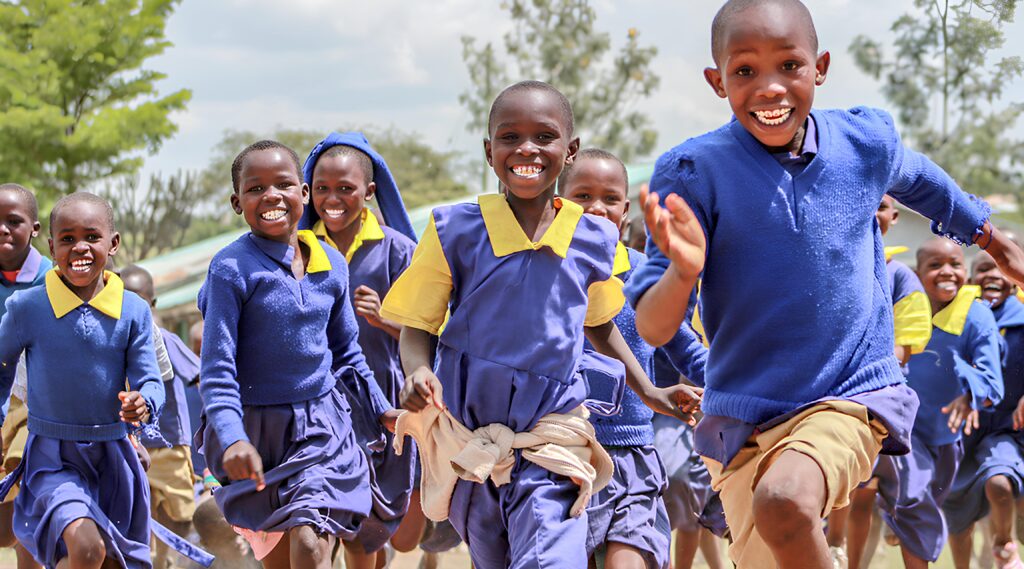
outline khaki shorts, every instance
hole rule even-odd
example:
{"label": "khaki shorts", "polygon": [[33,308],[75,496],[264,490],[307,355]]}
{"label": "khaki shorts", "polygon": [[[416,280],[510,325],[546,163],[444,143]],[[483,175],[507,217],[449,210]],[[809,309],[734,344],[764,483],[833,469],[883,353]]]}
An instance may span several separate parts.
{"label": "khaki shorts", "polygon": [[[0,430],[3,440],[3,468],[6,473],[12,472],[20,463],[23,457],[28,435],[27,422],[28,413],[27,406],[19,399],[13,396],[10,399],[9,411]],[[4,499],[2,503],[12,503],[18,493],[20,483],[16,483]]]}
{"label": "khaki shorts", "polygon": [[869,418],[867,409],[862,405],[848,401],[829,401],[808,408],[787,421],[764,432],[755,432],[725,469],[717,460],[704,459],[712,479],[712,488],[719,491],[733,542],[729,549],[729,556],[739,569],[774,569],[776,565],[772,553],[755,528],[752,504],[754,490],[761,478],[783,451],[791,450],[806,455],[816,462],[825,478],[826,494],[822,517],[834,510],[848,505],[850,493],[860,484],[871,477],[874,461],[888,432],[882,424]]}
{"label": "khaki shorts", "polygon": [[168,448],[158,448],[148,449],[152,462],[148,475],[151,493],[151,509],[154,519],[161,510],[172,520],[179,522],[190,522],[195,509],[194,486],[195,477],[191,457],[190,447],[182,445]]}

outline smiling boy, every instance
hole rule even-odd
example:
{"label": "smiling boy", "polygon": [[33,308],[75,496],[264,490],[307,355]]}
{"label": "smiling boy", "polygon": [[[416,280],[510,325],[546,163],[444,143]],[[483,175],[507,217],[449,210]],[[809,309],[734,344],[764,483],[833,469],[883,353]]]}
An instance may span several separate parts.
{"label": "smiling boy", "polygon": [[[710,344],[703,409],[706,416],[696,430],[696,448],[706,459],[735,540],[729,554],[740,567],[829,567],[831,563],[820,517],[848,502],[849,491],[868,477],[878,452],[906,453],[917,400],[905,384],[894,350],[892,304],[888,290],[883,248],[874,213],[885,192],[934,221],[936,232],[963,243],[980,242],[1014,281],[1024,277],[1024,254],[988,222],[989,210],[981,201],[967,195],[936,164],[903,146],[888,114],[874,109],[812,110],[815,88],[826,82],[830,54],[819,52],[813,21],[806,7],[797,0],[733,0],[722,6],[711,28],[714,66],[704,71],[706,80],[718,96],[727,99],[736,119],[723,127],[677,146],[659,159],[644,203],[649,230],[648,263],[637,270],[627,287],[627,295],[637,308],[637,329],[654,346],[668,341],[685,317],[696,279],[702,277],[700,312]],[[757,291],[771,289],[771,302]]]}

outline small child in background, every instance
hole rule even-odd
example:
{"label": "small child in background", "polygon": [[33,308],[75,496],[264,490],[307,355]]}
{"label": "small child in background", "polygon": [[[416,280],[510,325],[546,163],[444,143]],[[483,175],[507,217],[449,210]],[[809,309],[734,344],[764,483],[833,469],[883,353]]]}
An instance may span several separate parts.
{"label": "small child in background", "polygon": [[[30,243],[40,230],[37,201],[33,193],[18,184],[0,184],[0,319],[6,311],[5,303],[16,291],[43,285],[45,274],[52,266],[52,262],[37,251]],[[4,462],[1,466],[6,473],[16,469],[22,458],[28,434],[26,426],[28,413],[24,403],[26,396],[26,371],[24,367],[24,358],[20,358],[16,372],[16,381],[7,405],[7,414],[2,427],[3,450]],[[40,566],[16,539],[12,528],[14,504],[18,491],[16,484],[0,504],[0,547],[15,547],[18,569],[33,569]]]}
{"label": "small child in background", "polygon": [[980,287],[981,299],[990,304],[1004,341],[1005,353],[1001,364],[1005,390],[1004,397],[991,412],[980,414],[978,428],[964,439],[964,454],[951,491],[943,506],[950,533],[950,543],[955,566],[962,567],[970,566],[975,523],[988,515],[990,521],[982,526],[992,534],[992,554],[998,569],[1024,569],[1012,535],[1016,498],[1024,488],[1024,437],[1019,431],[1024,425],[1024,312],[1024,306],[1016,296],[1016,286],[1003,275],[990,255],[982,250],[973,261],[971,284]]}
{"label": "small child in background", "polygon": [[979,411],[1002,400],[1003,384],[1000,363],[1000,336],[992,312],[984,303],[978,302],[979,287],[965,284],[967,272],[962,248],[948,240],[932,238],[917,250],[917,274],[930,301],[934,330],[925,350],[911,357],[906,382],[921,398],[912,433],[911,454],[880,457],[876,470],[879,477],[878,493],[884,519],[899,539],[905,566],[909,569],[924,567],[937,560],[946,539],[946,524],[941,507],[951,488],[963,451],[960,431],[969,436],[979,425]]}
{"label": "small child in background", "polygon": [[245,148],[232,163],[232,207],[252,229],[215,255],[198,299],[204,322],[200,388],[206,413],[196,438],[214,476],[223,485],[213,493],[228,522],[243,529],[266,568],[329,569],[334,538],[353,539],[371,506],[367,464],[353,435],[350,404],[336,386],[339,381],[363,382],[378,418],[393,410],[374,380],[357,343],[357,325],[350,301],[347,268],[343,256],[332,248],[323,246],[313,233],[296,229],[310,193],[301,178],[298,156],[288,147],[273,141],[260,141]]}
{"label": "small child in background", "polygon": [[[151,465],[147,473],[151,495],[151,509],[153,518],[179,536],[187,537],[190,531],[192,517],[195,510],[195,474],[191,460],[190,442],[192,431],[185,395],[185,384],[191,382],[199,373],[199,360],[174,333],[160,327],[158,321],[153,336],[159,339],[156,349],[162,375],[166,366],[168,373],[163,375],[167,402],[158,422],[160,437],[143,436],[140,441],[150,455]],[[120,274],[126,289],[137,294],[150,305],[156,322],[156,296],[152,277],[144,268],[133,264],[121,269]],[[154,562],[156,569],[164,569],[170,561],[166,544],[157,540]]]}
{"label": "small child in background", "polygon": [[[631,390],[623,395],[621,413],[610,417],[591,416],[598,442],[609,452],[615,467],[610,484],[595,494],[588,507],[589,529],[587,548],[589,555],[603,555],[606,567],[613,569],[645,565],[651,569],[669,567],[670,525],[662,495],[666,488],[665,467],[654,445],[653,411]],[[564,167],[558,180],[558,195],[580,205],[585,213],[609,220],[622,232],[628,221],[628,176],[624,164],[612,154],[598,149],[585,149],[578,152],[575,160]],[[613,321],[648,377],[654,377],[653,360],[655,349],[642,340],[636,332],[633,310],[626,304]],[[682,332],[662,349],[685,369],[704,364],[706,352],[699,339],[686,325],[687,334]],[[619,243],[614,275],[625,283],[646,256]],[[609,385],[590,383],[591,398],[605,401],[613,398]],[[684,425],[677,418],[665,416],[667,420]]]}
{"label": "small child in background", "polygon": [[[349,270],[349,284],[359,329],[358,339],[367,363],[385,396],[395,406],[405,379],[400,360],[398,342],[401,326],[380,316],[381,300],[410,263],[415,246],[415,236],[397,186],[386,163],[361,133],[330,133],[313,148],[303,167],[303,177],[311,192],[311,206],[306,208],[299,228],[312,230],[318,237],[345,255]],[[373,451],[365,447],[370,441],[360,441],[369,455],[371,486],[374,502],[370,515],[363,523],[354,543],[346,542],[346,566],[352,569],[372,569],[385,558],[384,545],[394,538],[397,550],[405,552],[415,548],[424,529],[425,520],[419,508],[418,492],[414,492],[415,450],[399,456],[392,451],[393,433],[385,432],[385,448]],[[376,200],[386,225],[382,226],[367,205],[370,200]],[[368,410],[363,402],[350,401],[356,413]],[[414,503],[409,517],[411,496]]]}
{"label": "small child in background", "polygon": [[0,396],[5,400],[13,383],[15,363],[22,352],[26,353],[28,375],[27,396],[29,434],[21,463],[0,487],[2,497],[20,477],[21,489],[15,501],[14,523],[16,536],[31,554],[46,567],[98,568],[112,562],[126,569],[151,568],[149,490],[139,457],[128,437],[128,426],[149,423],[159,415],[165,396],[153,348],[151,315],[148,305],[134,293],[126,292],[120,277],[104,269],[108,257],[116,252],[120,242],[109,203],[97,196],[79,191],[57,201],[50,214],[50,250],[58,268],[46,273],[44,286],[19,292],[6,301],[7,312],[0,323]]}

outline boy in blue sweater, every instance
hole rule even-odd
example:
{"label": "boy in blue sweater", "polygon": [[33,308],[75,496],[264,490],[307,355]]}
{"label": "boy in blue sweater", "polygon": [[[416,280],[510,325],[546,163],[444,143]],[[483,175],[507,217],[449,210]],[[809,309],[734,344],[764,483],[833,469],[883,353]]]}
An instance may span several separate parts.
{"label": "boy in blue sweater", "polygon": [[[850,491],[869,477],[878,452],[906,453],[917,400],[906,386],[894,350],[892,311],[882,245],[874,214],[885,192],[934,221],[935,231],[964,243],[977,242],[988,249],[1010,279],[1024,280],[1024,254],[989,223],[986,204],[962,192],[941,168],[902,145],[888,114],[873,109],[811,110],[815,87],[824,83],[831,58],[827,52],[819,53],[813,19],[798,0],[731,0],[717,13],[712,28],[713,66],[704,75],[718,96],[728,99],[736,119],[725,126],[679,145],[659,158],[644,204],[649,231],[648,262],[634,273],[626,292],[637,309],[637,329],[651,345],[661,345],[674,335],[686,315],[695,281],[702,276],[700,314],[710,342],[702,420],[695,441],[720,492],[734,540],[730,554],[740,567],[778,566],[825,569],[831,562],[820,519],[836,507],[846,506]],[[769,287],[775,292],[770,303],[754,291]]]}
{"label": "boy in blue sweater", "polygon": [[27,361],[28,436],[23,458],[17,469],[0,483],[0,497],[20,478],[22,487],[15,501],[15,534],[32,555],[47,567],[66,566],[96,569],[109,562],[127,569],[151,568],[149,495],[145,474],[128,435],[128,425],[147,423],[159,415],[165,396],[153,348],[151,316],[148,305],[133,293],[125,292],[121,278],[104,269],[108,256],[116,252],[120,239],[113,227],[113,212],[106,200],[92,194],[76,193],[59,200],[50,213],[50,250],[59,268],[46,273],[44,286],[18,292],[6,302],[7,310],[0,324],[0,399],[9,395],[17,359],[23,351]]}

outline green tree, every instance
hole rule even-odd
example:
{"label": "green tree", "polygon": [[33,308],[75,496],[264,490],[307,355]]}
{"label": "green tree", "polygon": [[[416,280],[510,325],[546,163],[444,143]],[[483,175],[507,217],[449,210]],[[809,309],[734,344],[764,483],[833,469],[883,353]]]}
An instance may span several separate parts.
{"label": "green tree", "polygon": [[194,174],[179,172],[175,175],[165,178],[157,174],[150,176],[148,186],[142,186],[139,175],[126,175],[115,180],[102,192],[113,206],[118,230],[123,238],[118,260],[122,265],[139,261],[171,250],[183,245],[192,222],[195,211],[201,202],[201,191]]}
{"label": "green tree", "polygon": [[0,2],[0,149],[0,179],[23,182],[37,191],[45,207],[60,195],[84,188],[103,178],[136,173],[142,163],[141,152],[154,153],[177,129],[168,115],[184,109],[192,94],[184,89],[162,97],[157,93],[155,85],[165,75],[142,67],[147,59],[162,53],[170,44],[164,37],[165,24],[179,0],[23,0]]}
{"label": "green tree", "polygon": [[991,52],[1004,46],[1005,40],[1004,27],[1013,21],[1020,0],[915,0],[916,12],[899,17],[891,27],[896,36],[891,54],[886,53],[879,41],[865,36],[855,38],[850,48],[858,67],[883,82],[884,96],[895,106],[906,139],[944,168],[968,191],[984,195],[995,193],[1022,193],[1024,178],[1024,141],[1015,137],[1014,128],[1024,109],[1022,102],[1002,102],[1006,88],[1024,72],[1024,63],[1018,56],[1009,56],[990,63]]}
{"label": "green tree", "polygon": [[657,53],[656,47],[644,47],[639,44],[637,30],[631,27],[626,34],[626,42],[617,53],[611,54],[611,35],[595,29],[596,13],[588,0],[511,0],[501,4],[509,13],[514,28],[504,36],[502,49],[506,55],[499,57],[493,44],[489,42],[478,47],[474,39],[468,36],[463,37],[463,56],[473,86],[459,97],[470,114],[466,129],[477,134],[485,131],[489,107],[497,93],[510,82],[509,75],[516,79],[539,79],[550,83],[562,91],[572,103],[578,131],[584,146],[597,146],[615,153],[626,162],[653,151],[657,136],[647,115],[632,108],[638,101],[651,95],[661,81],[649,65]]}

